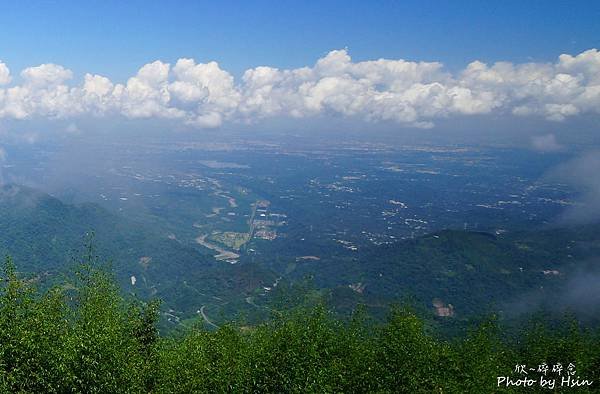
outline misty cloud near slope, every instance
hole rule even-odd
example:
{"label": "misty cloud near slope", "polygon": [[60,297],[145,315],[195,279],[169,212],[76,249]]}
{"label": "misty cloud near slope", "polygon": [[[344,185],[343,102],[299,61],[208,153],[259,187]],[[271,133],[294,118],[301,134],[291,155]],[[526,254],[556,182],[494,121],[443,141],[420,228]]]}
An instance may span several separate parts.
{"label": "misty cloud near slope", "polygon": [[0,184],[0,206],[5,210],[7,205],[13,214],[18,211],[23,210],[32,210],[36,208],[44,196],[44,194],[34,190],[21,186],[13,184]]}
{"label": "misty cloud near slope", "polygon": [[123,116],[127,118],[153,118],[174,119],[192,127],[205,128],[219,127],[226,121],[246,123],[265,118],[282,117],[300,118],[331,115],[362,119],[371,122],[386,121],[413,127],[432,128],[435,122],[448,117],[493,114],[511,114],[517,116],[536,116],[557,122],[581,114],[600,114],[600,52],[594,48],[574,56],[563,53],[555,63],[532,63],[518,64],[499,62],[490,65],[475,60],[457,73],[447,72],[441,63],[385,59],[353,62],[347,50],[333,50],[310,67],[284,69],[262,66],[246,70],[239,82],[216,62],[199,63],[192,59],[181,58],[173,65],[159,61],[147,64],[124,83],[116,83],[101,75],[86,74],[81,84],[70,83],[74,73],[59,64],[44,64],[22,70],[18,77],[13,76],[8,66],[0,61],[0,119],[67,118],[86,116]]}
{"label": "misty cloud near slope", "polygon": [[[600,282],[600,269],[596,268],[595,270],[577,273],[568,283],[562,301],[567,306],[571,306],[576,310],[581,310],[588,313],[592,313],[597,316],[600,311],[600,286],[598,285]],[[598,266],[598,262],[596,262],[596,266]]]}
{"label": "misty cloud near slope", "polygon": [[547,294],[536,290],[521,295],[503,305],[504,314],[508,317],[517,317],[543,310],[548,310],[557,313],[571,312],[582,318],[588,318],[597,319],[600,314],[600,279],[600,260],[593,260],[580,262],[574,272],[560,272],[561,277],[567,276],[559,289]]}
{"label": "misty cloud near slope", "polygon": [[565,211],[560,221],[566,224],[582,224],[600,221],[600,151],[592,151],[563,164],[552,171],[548,176],[551,178],[569,185],[582,193],[578,205],[572,206]]}

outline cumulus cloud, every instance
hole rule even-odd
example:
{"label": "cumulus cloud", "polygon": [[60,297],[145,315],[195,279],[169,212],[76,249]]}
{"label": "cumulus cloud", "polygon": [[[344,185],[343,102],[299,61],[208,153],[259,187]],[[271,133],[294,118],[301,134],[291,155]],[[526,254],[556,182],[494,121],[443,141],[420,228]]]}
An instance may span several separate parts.
{"label": "cumulus cloud", "polygon": [[[354,62],[346,49],[331,51],[311,66],[294,69],[284,69],[262,66],[246,70],[238,82],[216,62],[198,63],[192,59],[181,58],[173,65],[159,61],[147,64],[124,83],[116,83],[103,76],[86,74],[82,83],[71,83],[72,72],[59,65],[48,64],[27,68],[20,73],[22,83],[11,86],[12,79],[8,67],[0,61],[0,118],[24,119],[31,117],[67,118],[77,116],[124,116],[130,118],[156,118],[177,119],[183,123],[202,128],[219,127],[225,120],[246,122],[269,117],[345,116],[372,122],[385,121],[416,127],[431,127],[442,118],[498,113],[519,116],[539,116],[555,122],[586,113],[600,114],[600,51],[592,49],[574,56],[563,54],[553,63],[536,63],[516,64],[505,62],[489,64],[474,60],[458,73],[447,72],[441,63],[388,59]],[[551,144],[549,137],[534,144]]]}
{"label": "cumulus cloud", "polygon": [[0,62],[0,86],[8,84],[11,80],[10,71],[6,64],[1,61]]}

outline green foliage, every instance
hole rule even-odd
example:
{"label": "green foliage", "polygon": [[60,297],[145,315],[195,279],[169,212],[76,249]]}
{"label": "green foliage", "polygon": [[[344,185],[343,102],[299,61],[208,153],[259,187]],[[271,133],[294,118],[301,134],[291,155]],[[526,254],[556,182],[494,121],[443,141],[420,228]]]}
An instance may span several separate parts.
{"label": "green foliage", "polygon": [[68,291],[58,287],[49,290],[40,295],[30,282],[17,277],[12,262],[7,260],[0,296],[0,386],[10,392],[62,392],[66,391],[83,392],[142,392],[148,384],[154,354],[150,350],[157,338],[151,334],[156,322],[156,307],[153,303],[144,309],[134,308],[121,297],[120,292],[111,276],[86,264],[77,272],[75,286],[71,285]]}
{"label": "green foliage", "polygon": [[192,328],[178,336],[162,337],[157,330],[160,305],[158,300],[145,304],[133,299],[123,297],[112,275],[99,268],[94,255],[89,253],[69,284],[39,292],[31,282],[18,276],[11,260],[6,261],[0,284],[0,392],[173,393],[208,392],[387,392],[430,393],[497,392],[496,377],[511,375],[515,364],[534,365],[557,362],[576,364],[579,376],[596,381],[590,391],[598,385],[600,360],[600,341],[598,333],[581,328],[574,319],[565,319],[561,325],[548,327],[539,318],[517,336],[505,338],[495,317],[487,319],[464,338],[447,341],[433,335],[424,321],[412,309],[394,308],[385,324],[374,324],[360,307],[349,320],[341,320],[321,304],[276,313],[271,320],[252,327],[227,324],[214,331],[207,331],[200,326]]}

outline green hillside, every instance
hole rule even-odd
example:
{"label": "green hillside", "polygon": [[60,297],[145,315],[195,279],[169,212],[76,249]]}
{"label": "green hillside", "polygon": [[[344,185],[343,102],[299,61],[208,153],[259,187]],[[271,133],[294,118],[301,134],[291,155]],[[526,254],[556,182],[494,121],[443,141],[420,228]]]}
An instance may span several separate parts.
{"label": "green hillside", "polygon": [[[510,318],[550,306],[561,312],[571,308],[588,319],[597,320],[598,303],[582,307],[570,305],[568,298],[573,296],[571,287],[582,275],[599,273],[590,259],[600,253],[600,233],[597,226],[546,229],[495,235],[485,233],[447,230],[387,245],[363,247],[352,254],[323,250],[319,258],[297,259],[293,241],[288,239],[292,247],[269,254],[269,249],[259,258],[243,257],[239,264],[220,263],[212,257],[213,252],[198,245],[182,243],[153,223],[131,221],[93,204],[73,205],[65,204],[55,198],[23,186],[5,185],[0,190],[0,253],[13,256],[22,272],[48,285],[57,281],[82,253],[87,234],[94,231],[94,253],[111,260],[111,266],[124,293],[134,293],[143,299],[162,298],[164,318],[174,323],[191,323],[202,318],[200,310],[203,306],[213,322],[220,323],[240,317],[255,323],[265,318],[271,306],[289,297],[292,286],[310,276],[314,287],[312,299],[325,302],[337,312],[346,315],[363,303],[374,316],[384,317],[392,302],[410,300],[441,322],[458,321],[468,323],[473,317],[493,311]],[[294,306],[305,301],[290,301]],[[282,285],[277,289],[273,287],[274,282]]]}
{"label": "green hillside", "polygon": [[[320,255],[320,260],[308,259],[298,262],[283,256],[268,266],[288,279],[311,276],[318,287],[334,289],[331,296],[333,304],[344,310],[350,310],[358,304],[368,304],[376,310],[389,302],[410,299],[435,313],[434,303],[452,305],[454,318],[465,320],[493,310],[511,318],[528,310],[559,306],[561,311],[573,308],[565,298],[571,297],[578,280],[588,274],[598,276],[599,271],[592,259],[600,253],[600,233],[598,226],[545,229],[496,235],[485,233],[447,230],[388,245],[361,248],[353,257]],[[589,318],[598,319],[598,303],[587,308],[574,308]]]}
{"label": "green hillside", "polygon": [[[203,305],[221,305],[239,299],[243,301],[243,296],[263,284],[271,281],[270,275],[250,264],[242,265],[232,265],[215,261],[210,251],[186,245],[145,223],[131,222],[94,204],[74,205],[65,204],[55,198],[26,187],[14,185],[4,185],[0,190],[0,252],[3,256],[10,255],[18,262],[20,271],[35,275],[44,282],[51,283],[60,279],[62,273],[70,268],[81,255],[85,253],[82,249],[89,233],[93,232],[94,253],[111,260],[110,264],[121,286],[126,293],[134,293],[143,298],[160,297],[164,302],[164,308],[176,317],[193,315]],[[131,283],[135,276],[135,284]]]}

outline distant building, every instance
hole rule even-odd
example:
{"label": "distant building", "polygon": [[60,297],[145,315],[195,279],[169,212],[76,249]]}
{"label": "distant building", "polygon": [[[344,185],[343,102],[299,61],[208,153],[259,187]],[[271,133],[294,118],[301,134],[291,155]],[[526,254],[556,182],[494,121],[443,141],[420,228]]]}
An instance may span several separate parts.
{"label": "distant building", "polygon": [[434,299],[432,302],[436,315],[442,317],[453,317],[454,315],[454,308],[452,304],[445,304],[442,300],[438,299]]}

